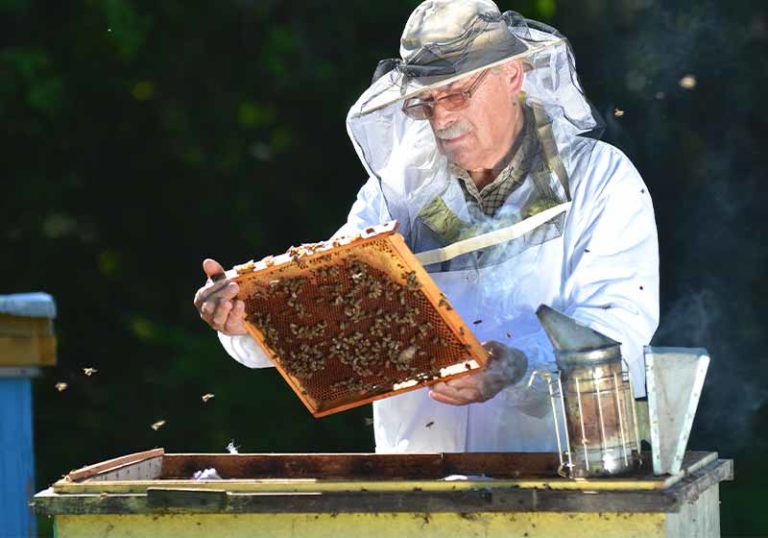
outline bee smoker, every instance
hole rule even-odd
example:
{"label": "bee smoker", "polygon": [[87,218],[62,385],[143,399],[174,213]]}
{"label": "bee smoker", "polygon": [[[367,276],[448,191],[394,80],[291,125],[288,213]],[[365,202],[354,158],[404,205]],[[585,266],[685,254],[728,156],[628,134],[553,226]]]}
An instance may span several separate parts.
{"label": "bee smoker", "polygon": [[640,462],[640,446],[634,397],[628,371],[623,371],[620,344],[605,336],[542,304],[536,314],[554,346],[558,371],[554,372],[535,371],[531,376],[529,386],[537,376],[546,380],[552,407],[561,466],[560,473],[571,478],[616,475],[636,469]]}

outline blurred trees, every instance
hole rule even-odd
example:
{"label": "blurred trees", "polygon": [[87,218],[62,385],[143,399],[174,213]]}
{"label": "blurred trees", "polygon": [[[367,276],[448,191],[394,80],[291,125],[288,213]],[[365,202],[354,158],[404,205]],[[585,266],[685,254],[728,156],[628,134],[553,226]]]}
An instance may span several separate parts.
{"label": "blurred trees", "polygon": [[[36,382],[36,437],[39,489],[71,468],[157,445],[172,451],[222,451],[231,438],[245,451],[372,451],[368,407],[315,421],[273,371],[248,371],[228,358],[192,308],[192,294],[202,282],[201,259],[211,255],[227,265],[285,250],[289,245],[328,237],[342,221],[364,175],[345,133],[345,111],[367,85],[378,58],[396,56],[401,29],[415,2],[231,0],[213,3],[197,1],[74,0],[70,2],[2,0],[3,46],[0,56],[0,108],[5,179],[1,200],[2,293],[45,290],[58,299],[59,364]],[[571,38],[585,90],[607,121],[606,139],[626,151],[645,177],[655,201],[661,241],[664,318],[655,343],[707,347],[714,358],[691,445],[736,457],[766,445],[766,389],[756,381],[766,369],[760,358],[766,342],[760,314],[766,303],[764,230],[766,117],[761,100],[766,89],[766,7],[747,1],[586,0],[579,2],[524,0],[498,4],[555,25]],[[727,502],[749,503],[756,482],[724,487],[724,530],[731,534],[757,528],[756,516]],[[89,378],[79,370],[88,365],[100,370]],[[679,81],[692,74],[696,85],[684,88]],[[149,425],[162,418],[167,423],[156,432]],[[59,394],[55,382],[66,381],[70,388]],[[203,393],[216,394],[205,404]]]}

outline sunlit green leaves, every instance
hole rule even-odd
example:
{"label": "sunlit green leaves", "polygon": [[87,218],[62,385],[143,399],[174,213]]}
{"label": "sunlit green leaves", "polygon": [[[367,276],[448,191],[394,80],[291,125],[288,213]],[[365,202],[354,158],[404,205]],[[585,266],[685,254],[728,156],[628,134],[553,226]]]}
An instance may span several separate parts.
{"label": "sunlit green leaves", "polygon": [[54,71],[50,55],[46,51],[33,48],[6,48],[0,54],[0,58],[3,68],[0,72],[0,90],[4,104],[21,94],[26,105],[39,112],[52,113],[59,105],[62,87],[61,79]]}
{"label": "sunlit green leaves", "polygon": [[264,105],[251,101],[246,101],[239,104],[237,113],[238,121],[242,126],[254,128],[263,127],[271,124],[274,122],[276,115],[274,107],[270,105]]}
{"label": "sunlit green leaves", "polygon": [[546,20],[550,20],[554,15],[556,11],[557,7],[556,0],[536,0],[536,7],[539,15],[542,19]]}
{"label": "sunlit green leaves", "polygon": [[42,223],[42,232],[44,236],[52,239],[56,239],[72,235],[74,235],[78,226],[77,222],[73,216],[63,213],[52,213],[45,218]]}
{"label": "sunlit green leaves", "polygon": [[261,61],[271,75],[277,78],[286,77],[299,68],[298,61],[298,39],[295,33],[289,28],[285,26],[274,26],[268,30],[261,56]]}
{"label": "sunlit green leaves", "polygon": [[123,0],[104,0],[101,4],[106,20],[107,27],[103,30],[108,33],[111,41],[123,59],[130,60],[134,58],[146,40],[146,35],[151,25],[150,17],[138,13],[130,2]]}
{"label": "sunlit green leaves", "polygon": [[291,145],[293,138],[293,136],[289,128],[281,126],[273,130],[271,139],[272,147],[275,152],[280,152],[288,149]]}
{"label": "sunlit green leaves", "polygon": [[130,322],[131,331],[135,337],[142,341],[147,342],[154,340],[159,335],[159,331],[157,325],[149,319],[139,316],[135,316]]}
{"label": "sunlit green leaves", "polygon": [[155,91],[155,84],[151,81],[144,80],[142,81],[138,81],[132,86],[131,91],[132,96],[138,101],[147,101],[153,98]]}
{"label": "sunlit green leaves", "polygon": [[111,249],[107,249],[99,253],[97,260],[98,269],[101,274],[106,277],[110,277],[115,275],[119,272],[121,264],[121,257],[119,253]]}

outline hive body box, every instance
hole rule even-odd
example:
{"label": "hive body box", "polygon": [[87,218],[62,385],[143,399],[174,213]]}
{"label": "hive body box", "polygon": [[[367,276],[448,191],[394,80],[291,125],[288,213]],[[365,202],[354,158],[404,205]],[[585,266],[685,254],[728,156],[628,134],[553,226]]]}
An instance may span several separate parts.
{"label": "hive body box", "polygon": [[[539,453],[437,454],[165,454],[162,448],[106,462],[76,471],[34,497],[37,512],[53,516],[56,534],[60,538],[152,536],[156,538],[225,536],[304,537],[364,537],[387,538],[466,536],[503,537],[518,536],[559,538],[569,536],[604,538],[633,537],[719,537],[718,483],[732,478],[732,461],[718,459],[716,453],[687,453],[681,473],[656,478],[648,466],[635,475],[618,478],[574,480],[559,477],[557,455]],[[188,479],[196,470],[214,467],[225,480],[197,481]],[[451,475],[463,475],[466,480],[444,480]]]}
{"label": "hive body box", "polygon": [[240,285],[239,298],[246,302],[246,329],[257,340],[286,380],[313,415],[319,417],[427,385],[470,373],[484,366],[487,353],[426,272],[391,224],[368,229],[360,235],[290,249],[288,253],[241,265],[226,274]]}
{"label": "hive body box", "polygon": [[32,378],[39,374],[39,366],[53,366],[56,361],[56,341],[53,331],[52,319],[55,309],[52,298],[45,293],[0,295],[0,536],[36,536],[34,517],[28,505],[34,489],[33,401],[32,394]]}

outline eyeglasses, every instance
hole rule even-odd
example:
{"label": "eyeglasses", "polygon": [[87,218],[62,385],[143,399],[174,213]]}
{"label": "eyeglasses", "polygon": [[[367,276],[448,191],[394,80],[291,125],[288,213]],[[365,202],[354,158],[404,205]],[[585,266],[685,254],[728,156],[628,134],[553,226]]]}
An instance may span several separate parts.
{"label": "eyeglasses", "polygon": [[423,120],[430,119],[434,114],[434,108],[439,104],[449,111],[458,110],[467,106],[468,101],[472,96],[487,75],[489,71],[486,70],[481,73],[469,87],[465,90],[448,94],[436,99],[432,98],[427,99],[415,98],[406,99],[401,109],[405,115],[415,120]]}

